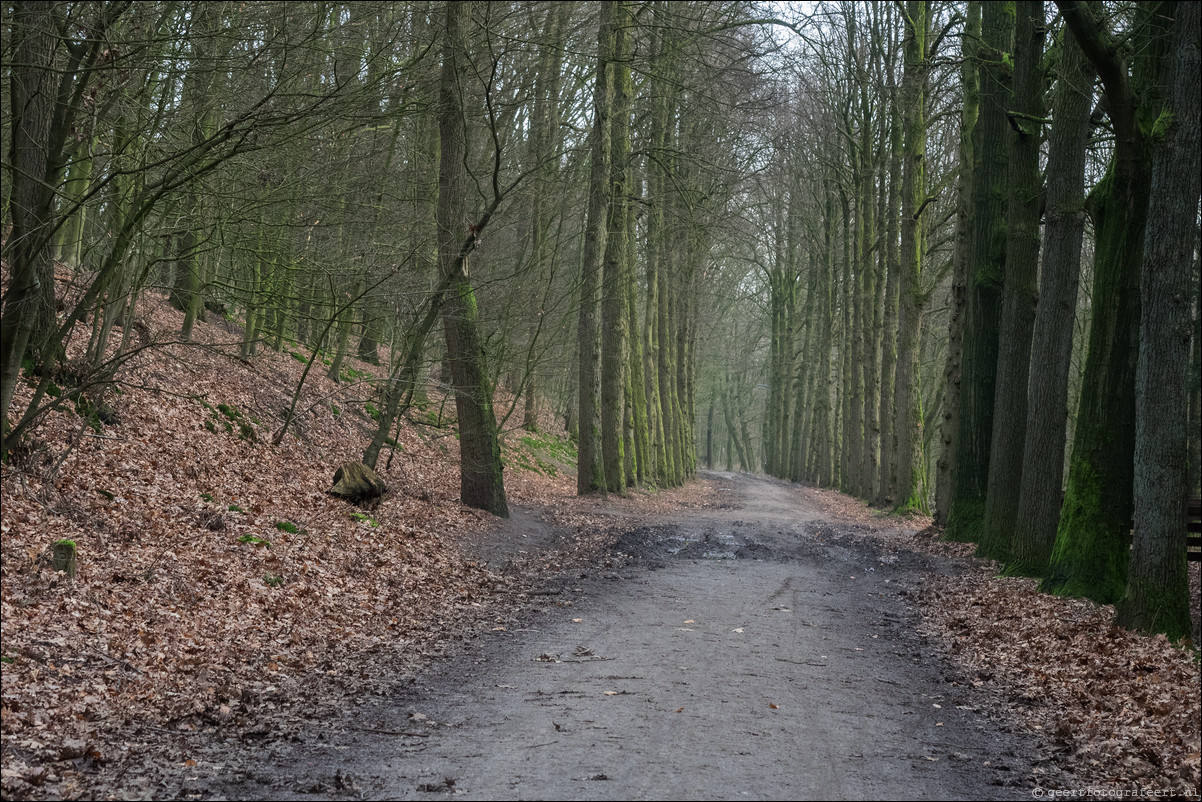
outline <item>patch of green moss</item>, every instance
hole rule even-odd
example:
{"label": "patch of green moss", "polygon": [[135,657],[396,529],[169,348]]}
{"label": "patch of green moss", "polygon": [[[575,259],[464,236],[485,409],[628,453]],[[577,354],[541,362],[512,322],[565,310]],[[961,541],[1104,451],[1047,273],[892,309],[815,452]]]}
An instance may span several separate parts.
{"label": "patch of green moss", "polygon": [[245,512],[239,505],[235,504],[231,504],[227,506],[228,511],[240,513],[244,514]]}
{"label": "patch of green moss", "polygon": [[270,541],[250,534],[245,534],[238,538],[239,542],[254,545],[261,545],[267,548],[271,547]]}
{"label": "patch of green moss", "polygon": [[365,404],[365,410],[372,419],[379,422],[380,412],[370,401]]}
{"label": "patch of green moss", "polygon": [[333,416],[337,417],[340,416],[341,412],[340,408],[336,404],[331,404],[331,409]]}
{"label": "patch of green moss", "polygon": [[358,522],[363,522],[368,523],[373,527],[378,527],[378,522],[365,514],[357,512],[352,512],[350,515],[352,519]]}
{"label": "patch of green moss", "polygon": [[277,529],[294,535],[300,531],[299,527],[293,523],[286,521],[280,521],[275,524]]}
{"label": "patch of green moss", "polygon": [[71,548],[75,548],[76,544],[74,540],[68,539],[59,539],[52,544],[55,546],[67,546]]}
{"label": "patch of green moss", "polygon": [[263,576],[263,580],[266,585],[270,587],[281,587],[284,583],[285,579],[281,576],[276,574],[268,573]]}
{"label": "patch of green moss", "polygon": [[214,497],[208,493],[201,493],[200,495],[203,500],[210,502],[214,501]]}
{"label": "patch of green moss", "polygon": [[949,519],[943,535],[944,540],[955,542],[967,542],[974,543],[979,542],[983,525],[985,504],[983,499],[954,500],[949,513]]}
{"label": "patch of green moss", "polygon": [[1089,598],[1101,604],[1117,603],[1125,593],[1131,538],[1129,523],[1118,524],[1108,516],[1101,476],[1086,457],[1072,460],[1070,473],[1052,554],[1046,575],[1040,586],[1041,591],[1063,596]]}
{"label": "patch of green moss", "polygon": [[533,450],[566,462],[576,463],[577,458],[577,447],[570,439],[557,437],[552,435],[530,434],[521,437],[520,442]]}
{"label": "patch of green moss", "polygon": [[362,379],[370,380],[372,377],[372,372],[365,370],[359,370],[348,366],[340,375],[340,380],[344,382],[350,382]]}
{"label": "patch of green moss", "polygon": [[242,413],[235,408],[222,403],[217,405],[217,410],[231,421],[231,422],[240,420],[243,417]]}

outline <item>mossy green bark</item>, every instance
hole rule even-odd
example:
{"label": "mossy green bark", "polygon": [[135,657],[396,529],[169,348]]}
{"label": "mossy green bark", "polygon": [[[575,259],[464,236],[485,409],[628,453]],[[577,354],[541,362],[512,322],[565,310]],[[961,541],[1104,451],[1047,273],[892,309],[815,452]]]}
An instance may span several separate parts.
{"label": "mossy green bark", "polygon": [[77,553],[75,541],[70,540],[58,540],[52,546],[52,562],[54,570],[63,572],[74,579],[77,571]]}
{"label": "mossy green bark", "polygon": [[577,493],[605,492],[606,482],[601,463],[599,413],[598,408],[600,355],[599,350],[598,307],[604,269],[604,259],[607,241],[606,228],[610,190],[611,133],[609,121],[612,110],[613,90],[614,3],[601,4],[596,69],[593,98],[594,116],[592,137],[588,209],[581,263],[580,294],[578,325],[578,420],[579,454],[577,469]]}
{"label": "mossy green bark", "polygon": [[920,377],[920,336],[925,299],[922,284],[923,240],[920,215],[926,193],[924,174],[926,125],[923,113],[928,67],[925,43],[927,13],[925,1],[911,0],[906,5],[905,62],[901,94],[904,134],[903,153],[901,245],[899,272],[899,304],[896,379],[894,388],[896,421],[895,494],[897,512],[928,511]]}
{"label": "mossy green bark", "polygon": [[[1170,90],[1166,111],[1158,118],[1149,210],[1140,284],[1142,309],[1136,389],[1136,448],[1134,464],[1134,539],[1125,595],[1118,605],[1116,619],[1119,625],[1151,633],[1162,632],[1175,641],[1191,633],[1189,577],[1185,556],[1187,525],[1183,499],[1189,494],[1187,444],[1190,327],[1197,294],[1191,291],[1194,244],[1197,238],[1196,207],[1202,188],[1202,117],[1198,103],[1202,56],[1199,46],[1202,14],[1197,4],[1179,4],[1176,11]],[[1166,117],[1173,120],[1164,130],[1159,130]]]}
{"label": "mossy green bark", "polygon": [[974,543],[979,541],[984,518],[985,503],[983,498],[953,499],[948,516],[948,522],[943,535],[943,539],[955,542],[969,542]]}
{"label": "mossy green bark", "polygon": [[[1091,460],[1074,456],[1054,547],[1047,574],[1040,585],[1042,591],[1064,596],[1086,597],[1101,603],[1114,603],[1123,596],[1129,557],[1130,525],[1117,522],[1121,515],[1107,489],[1107,482]],[[1128,522],[1130,508],[1128,492],[1127,517]]]}

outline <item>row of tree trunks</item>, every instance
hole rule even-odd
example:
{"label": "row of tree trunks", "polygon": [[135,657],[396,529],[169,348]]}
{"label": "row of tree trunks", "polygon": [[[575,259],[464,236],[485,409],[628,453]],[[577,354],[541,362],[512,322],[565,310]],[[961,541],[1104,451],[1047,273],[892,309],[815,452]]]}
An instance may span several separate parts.
{"label": "row of tree trunks", "polygon": [[1071,34],[1061,43],[1057,81],[1053,101],[1054,117],[1049,136],[1044,249],[1031,353],[1040,355],[1042,363],[1039,371],[1032,371],[1019,492],[1007,569],[1013,575],[1043,576],[1051,553],[1060,512],[1062,495],[1069,381],[1085,216],[1085,146],[1091,123],[1093,70]]}
{"label": "row of tree trunks", "polygon": [[[631,130],[635,99],[630,67],[634,20],[629,2],[602,3],[594,97],[589,207],[584,239],[578,325],[579,347],[578,492],[621,491],[640,482],[666,486],[680,484],[696,470],[692,376],[696,370],[692,344],[695,335],[691,304],[696,261],[708,254],[708,241],[700,236],[682,197],[687,190],[687,175],[673,155],[677,133],[691,130],[679,117],[679,89],[674,84],[676,22],[665,2],[652,6],[651,55],[652,74],[646,84],[650,135],[648,154],[640,161],[632,157]],[[636,277],[636,194],[647,211],[645,229],[646,295],[640,305]]]}
{"label": "row of tree trunks", "polygon": [[1139,118],[1157,119],[1166,93],[1167,60],[1176,3],[1150,3],[1137,6],[1134,33],[1137,45],[1130,76],[1107,32],[1099,26],[1092,10],[1083,3],[1060,3],[1067,23],[1101,78],[1115,132],[1115,153],[1108,171],[1089,199],[1096,228],[1092,321],[1067,483],[1053,552],[1042,587],[1052,592],[1085,596],[1104,603],[1117,602],[1123,595],[1128,569],[1128,539],[1133,508],[1133,459],[1135,444],[1135,380],[1140,314],[1140,275],[1151,180],[1152,133]]}

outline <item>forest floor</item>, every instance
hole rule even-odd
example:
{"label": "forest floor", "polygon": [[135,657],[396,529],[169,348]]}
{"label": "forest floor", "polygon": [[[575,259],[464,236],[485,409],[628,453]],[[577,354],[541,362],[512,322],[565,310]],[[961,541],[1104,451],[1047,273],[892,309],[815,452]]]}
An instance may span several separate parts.
{"label": "forest floor", "polygon": [[[718,473],[678,490],[605,499],[575,498],[571,447],[547,417],[540,435],[510,430],[505,437],[506,482],[515,515],[505,523],[460,505],[452,408],[435,389],[397,434],[395,454],[381,472],[392,489],[374,510],[360,510],[327,494],[335,467],[359,457],[372,429],[373,366],[350,359],[338,383],[316,365],[300,396],[304,416],[279,447],[271,444],[309,353],[293,344],[242,361],[236,328],[221,320],[198,326],[193,344],[170,344],[180,316],[153,294],[139,308],[141,352],[124,367],[103,424],[68,409],[51,413],[2,473],[0,788],[5,798],[405,797],[446,792],[478,797],[785,796],[1027,797],[1033,787],[1154,790],[1196,796],[1199,782],[1199,665],[1197,652],[1113,628],[1113,608],[1039,595],[1029,580],[996,578],[996,567],[932,537],[925,520],[883,516],[838,493]],[[76,542],[81,564],[74,580],[50,569],[49,546],[64,537]]]}

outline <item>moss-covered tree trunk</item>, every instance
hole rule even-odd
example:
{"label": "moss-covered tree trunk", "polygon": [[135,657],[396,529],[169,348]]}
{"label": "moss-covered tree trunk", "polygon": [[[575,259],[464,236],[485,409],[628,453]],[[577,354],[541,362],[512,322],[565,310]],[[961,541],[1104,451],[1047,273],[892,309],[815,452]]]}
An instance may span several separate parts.
{"label": "moss-covered tree trunk", "polygon": [[1092,103],[1093,71],[1071,32],[1065,31],[1060,47],[1058,78],[1053,99],[1054,117],[1049,136],[1044,252],[1032,346],[1033,359],[1038,360],[1039,368],[1032,371],[1021,480],[1014,524],[1014,539],[1005,571],[1013,575],[1042,576],[1048,565],[1061,507],[1067,418],[1067,400],[1085,215],[1084,204],[1085,149]]}
{"label": "moss-covered tree trunk", "polygon": [[629,184],[631,83],[629,57],[631,39],[629,13],[626,0],[618,0],[614,10],[613,106],[610,119],[611,131],[610,195],[601,300],[602,329],[601,380],[601,449],[607,491],[622,493],[625,488],[625,459],[624,416],[629,357],[629,340],[626,285],[628,280],[628,233],[626,215],[630,200]]}
{"label": "moss-covered tree trunk", "polygon": [[823,210],[822,233],[823,248],[819,263],[818,293],[819,321],[817,383],[814,403],[813,444],[813,480],[821,486],[830,487],[836,482],[833,454],[832,373],[832,344],[835,319],[833,297],[834,259],[834,193],[831,181],[827,178],[823,182]]}
{"label": "moss-covered tree trunk", "polygon": [[593,120],[588,210],[584,239],[578,323],[578,377],[579,429],[577,479],[578,493],[583,494],[605,489],[605,476],[600,464],[599,386],[600,348],[598,319],[607,235],[610,170],[610,121],[613,93],[614,1],[607,0],[601,4],[596,73],[593,94]]}
{"label": "moss-covered tree trunk", "polygon": [[1140,270],[1149,196],[1152,122],[1158,118],[1163,100],[1165,55],[1171,38],[1174,3],[1148,3],[1138,6],[1133,33],[1136,57],[1130,75],[1111,36],[1084,3],[1059,3],[1069,27],[1101,77],[1115,131],[1115,153],[1107,173],[1090,197],[1096,233],[1092,320],[1067,485],[1051,560],[1042,589],[1064,595],[1085,596],[1106,604],[1120,600],[1124,592],[1129,555],[1135,437],[1135,379],[1140,313]]}
{"label": "moss-covered tree trunk", "polygon": [[[637,261],[636,252],[636,222],[633,204],[627,204],[626,219],[626,238],[627,248],[625,274],[625,287],[629,352],[628,375],[628,403],[631,431],[628,443],[633,462],[632,483],[643,484],[650,478],[650,446],[646,389],[642,348],[638,317],[638,284],[634,267]],[[627,173],[633,172],[633,166]]]}
{"label": "moss-covered tree trunk", "polygon": [[851,492],[851,428],[853,419],[852,398],[853,355],[851,346],[854,298],[852,276],[852,257],[853,249],[851,204],[843,187],[839,188],[842,228],[841,334],[839,348],[841,360],[839,387],[839,422],[838,429],[840,436],[836,448],[839,458],[839,470],[837,486],[845,492]]}
{"label": "moss-covered tree trunk", "polygon": [[1202,24],[1199,3],[1181,3],[1176,14],[1169,100],[1157,134],[1151,181],[1151,197],[1143,252],[1140,293],[1142,303],[1136,385],[1136,438],[1134,468],[1134,540],[1124,597],[1117,606],[1117,622],[1123,626],[1148,632],[1163,632],[1174,640],[1191,634],[1189,584],[1185,556],[1184,498],[1187,494],[1187,437],[1190,328],[1193,304],[1198,300],[1190,291],[1194,249],[1198,237],[1197,206],[1202,187],[1202,117],[1200,113],[1202,62],[1198,48]]}
{"label": "moss-covered tree trunk", "polygon": [[946,537],[956,540],[977,542],[983,520],[993,422],[998,338],[1005,259],[1007,194],[1007,158],[1006,139],[1009,126],[1006,114],[1010,101],[1009,53],[1014,25],[1014,7],[1012,3],[992,2],[983,5],[980,44],[975,54],[980,78],[980,111],[973,133],[974,164],[971,193],[966,273],[966,308],[962,346],[957,434],[953,444],[951,497],[948,502]]}
{"label": "moss-covered tree trunk", "polygon": [[647,159],[646,182],[648,207],[646,221],[646,251],[645,260],[646,290],[642,336],[645,390],[648,412],[648,424],[650,447],[647,475],[658,484],[665,483],[669,474],[667,433],[659,370],[659,340],[658,331],[660,268],[665,247],[665,213],[667,182],[665,161],[671,158],[664,148],[671,114],[670,61],[668,52],[671,28],[661,24],[667,3],[660,0],[654,4],[656,26],[651,43],[651,71],[649,92],[651,109],[649,150],[653,158]]}
{"label": "moss-covered tree trunk", "polygon": [[884,253],[884,281],[879,423],[880,429],[880,449],[879,474],[876,484],[875,504],[882,507],[893,503],[896,496],[896,456],[897,452],[895,399],[896,387],[897,345],[897,326],[899,311],[900,252],[898,242],[900,218],[903,145],[903,122],[898,88],[894,77],[893,61],[890,57],[887,73],[889,77],[888,147],[888,188],[884,219],[885,238]]}
{"label": "moss-covered tree trunk", "polygon": [[956,439],[959,423],[962,350],[966,309],[966,278],[968,269],[971,220],[969,213],[975,164],[974,131],[978,120],[980,85],[974,54],[979,42],[981,26],[981,0],[969,0],[962,42],[961,83],[963,96],[961,110],[959,173],[957,178],[956,227],[953,257],[947,353],[944,371],[944,390],[940,429],[940,446],[936,466],[934,522],[946,527],[951,502]]}
{"label": "moss-covered tree trunk", "polygon": [[[62,223],[57,240],[57,258],[71,269],[78,270],[82,265],[88,214],[88,206],[81,205]],[[88,154],[78,153],[70,166],[68,177],[63,189],[63,198],[59,201],[65,208],[69,208],[86,195],[91,187],[91,178],[95,161],[89,154],[95,150],[99,144],[99,137],[94,137]]]}
{"label": "moss-covered tree trunk", "polygon": [[905,61],[900,97],[903,119],[903,158],[901,200],[901,241],[899,275],[899,304],[895,401],[896,419],[895,508],[901,512],[917,511],[927,510],[919,356],[919,346],[924,300],[921,283],[923,252],[921,217],[925,194],[925,87],[928,68],[926,53],[927,5],[925,0],[907,0],[905,11]]}
{"label": "moss-covered tree trunk", "polygon": [[446,297],[442,310],[448,358],[454,387],[460,442],[462,503],[508,517],[496,420],[492,405],[493,388],[485,367],[484,345],[478,329],[478,315],[473,288],[468,280],[462,244],[467,216],[467,175],[464,161],[467,150],[466,109],[462,91],[468,75],[465,26],[470,8],[466,3],[446,3],[442,71],[439,90],[439,125],[441,152],[439,171],[438,244],[440,272],[447,284]]}
{"label": "moss-covered tree trunk", "polygon": [[1027,410],[1028,378],[1031,371],[1031,345],[1036,305],[1043,191],[1039,160],[1044,110],[1043,95],[1043,41],[1045,26],[1042,0],[1019,0],[1016,5],[1016,22],[1013,52],[1014,72],[1010,121],[1013,132],[1009,139],[1007,232],[1005,274],[999,336],[997,375],[985,514],[977,555],[1005,562],[1010,555],[1020,487]]}
{"label": "moss-covered tree trunk", "polygon": [[[195,12],[194,62],[185,75],[182,91],[182,103],[186,113],[192,117],[188,132],[190,148],[200,148],[213,135],[217,124],[218,107],[215,96],[218,88],[219,75],[216,65],[227,55],[233,39],[222,38],[227,43],[221,50],[214,44],[218,41],[216,34],[222,24],[221,7],[215,4],[201,4]],[[173,306],[184,313],[180,334],[181,339],[189,340],[196,319],[204,304],[204,280],[198,233],[205,221],[206,210],[197,185],[193,183],[188,188],[183,205],[185,229],[180,238],[174,287],[170,299]]]}

